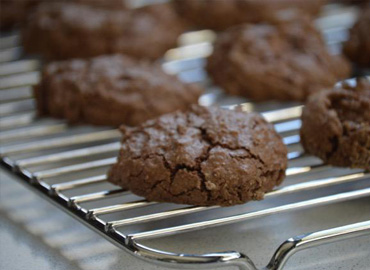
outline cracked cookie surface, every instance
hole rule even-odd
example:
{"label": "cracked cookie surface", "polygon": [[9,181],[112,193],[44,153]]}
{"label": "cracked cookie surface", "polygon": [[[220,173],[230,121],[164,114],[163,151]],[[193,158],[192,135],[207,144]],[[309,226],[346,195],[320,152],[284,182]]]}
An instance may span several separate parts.
{"label": "cracked cookie surface", "polygon": [[218,205],[227,206],[244,203],[250,200],[261,200],[265,194],[283,181],[287,164],[287,150],[280,137],[275,131],[272,125],[266,122],[259,114],[226,110],[214,107],[207,108],[193,105],[189,111],[171,113],[146,122],[135,128],[122,127],[123,139],[118,161],[109,172],[109,181],[131,191],[152,201],[168,202],[197,205]]}
{"label": "cracked cookie surface", "polygon": [[112,55],[110,56],[102,56],[84,60],[73,60],[51,63],[44,68],[40,83],[34,87],[38,113],[44,115],[67,119],[71,123],[89,123],[97,125],[105,125],[118,126],[122,124],[131,125],[136,125],[160,115],[178,110],[186,110],[192,103],[196,103],[202,90],[195,85],[183,83],[173,75],[166,74],[159,65],[135,60],[121,55]]}
{"label": "cracked cookie surface", "polygon": [[252,25],[246,24],[231,28],[219,35],[215,43],[213,53],[209,58],[207,64],[207,70],[215,83],[220,86],[229,94],[244,96],[257,101],[274,100],[284,100],[303,101],[311,94],[333,86],[336,82],[349,76],[350,72],[350,65],[344,58],[330,54],[320,34],[308,18],[298,18],[293,17],[273,25],[266,24]]}
{"label": "cracked cookie surface", "polygon": [[344,83],[342,86],[329,91],[325,91],[312,96],[306,104],[302,115],[301,142],[307,152],[317,156],[327,163],[338,166],[349,167],[362,168],[370,170],[370,80],[366,79],[359,79],[356,86],[352,86]]}

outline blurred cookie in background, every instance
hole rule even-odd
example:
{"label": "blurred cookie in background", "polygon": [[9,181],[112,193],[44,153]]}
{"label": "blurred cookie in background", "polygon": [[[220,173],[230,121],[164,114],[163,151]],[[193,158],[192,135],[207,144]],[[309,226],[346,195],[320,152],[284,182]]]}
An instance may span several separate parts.
{"label": "blurred cookie in background", "polygon": [[358,20],[350,30],[350,35],[348,41],[344,43],[343,49],[343,53],[353,62],[360,67],[370,68],[370,6],[368,5],[361,13]]}
{"label": "blurred cookie in background", "polygon": [[70,123],[88,123],[96,125],[103,125],[118,126],[122,124],[130,125],[136,125],[151,118],[177,110],[186,110],[190,104],[197,103],[202,90],[195,85],[183,83],[173,75],[169,75],[164,72],[159,64],[140,61],[121,55],[113,55],[109,56],[101,56],[90,59],[77,59],[51,63],[46,65],[42,73],[42,77],[39,84],[34,87],[38,114],[42,116],[49,116],[66,119]]}
{"label": "blurred cookie in background", "polygon": [[69,2],[73,2],[102,8],[117,9],[122,9],[127,7],[126,0],[57,0],[53,1],[43,0],[0,0],[0,30],[10,30],[15,27],[20,26],[21,23],[23,23],[35,7],[41,3],[45,2],[46,3]]}
{"label": "blurred cookie in background", "polygon": [[20,23],[24,21],[30,11],[31,10],[40,3],[40,0],[0,0],[0,30],[9,30]]}
{"label": "blurred cookie in background", "polygon": [[208,58],[207,69],[213,81],[229,94],[243,96],[256,101],[276,100],[285,101],[303,101],[311,94],[333,86],[337,81],[350,76],[350,66],[347,60],[340,56],[335,56],[330,54],[319,32],[314,26],[310,19],[303,17],[299,19],[292,16],[291,20],[281,21],[275,24],[247,24],[233,27],[220,34],[215,42],[213,54]]}
{"label": "blurred cookie in background", "polygon": [[216,30],[223,30],[234,25],[245,23],[252,23],[271,22],[275,21],[277,12],[288,9],[292,12],[299,12],[314,16],[318,14],[322,5],[326,3],[326,0],[255,0],[174,0],[173,4],[180,16],[181,16],[196,28],[204,28]]}
{"label": "blurred cookie in background", "polygon": [[151,5],[129,10],[109,10],[79,4],[55,3],[42,3],[28,19],[22,32],[22,37],[24,48],[27,53],[40,54],[48,60],[57,60],[73,58],[83,58],[106,54],[121,53],[137,58],[154,60],[159,58],[169,49],[176,46],[178,36],[183,32],[184,28],[182,21],[172,9],[166,4]]}
{"label": "blurred cookie in background", "polygon": [[355,5],[362,5],[370,3],[370,0],[331,0],[332,3],[342,4]]}
{"label": "blurred cookie in background", "polygon": [[63,0],[66,2],[71,2],[83,4],[93,6],[102,8],[115,9],[123,9],[128,7],[128,1],[126,0]]}

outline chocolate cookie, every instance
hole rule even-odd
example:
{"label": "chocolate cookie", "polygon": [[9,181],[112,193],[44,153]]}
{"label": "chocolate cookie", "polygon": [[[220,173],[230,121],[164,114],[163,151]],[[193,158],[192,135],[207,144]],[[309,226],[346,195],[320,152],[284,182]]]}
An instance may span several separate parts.
{"label": "chocolate cookie", "polygon": [[135,125],[157,116],[177,110],[185,110],[191,103],[197,103],[201,90],[194,85],[187,85],[178,80],[175,76],[164,73],[159,65],[139,61],[120,55],[113,56],[102,56],[86,60],[72,60],[48,64],[43,71],[41,82],[34,88],[38,111],[40,115],[48,115],[59,118],[65,118],[71,123],[84,122],[99,125],[106,125],[119,126],[120,124]]}
{"label": "chocolate cookie", "polygon": [[288,10],[291,12],[302,12],[311,15],[316,15],[326,0],[261,0],[179,0],[173,1],[175,8],[182,17],[195,27],[202,28],[207,28],[217,30],[223,30],[234,25],[246,23],[274,22],[279,14]]}
{"label": "chocolate cookie", "polygon": [[314,94],[308,101],[303,111],[302,117],[301,142],[306,152],[318,156],[326,163],[338,166],[362,168],[370,170],[370,78],[358,80],[356,86],[345,84],[332,90]]}
{"label": "chocolate cookie", "polygon": [[365,5],[369,3],[370,3],[370,0],[333,0],[330,2],[342,4],[355,5]]}
{"label": "chocolate cookie", "polygon": [[[15,26],[20,24],[24,22],[31,11],[39,4],[43,2],[48,2],[48,0],[0,0],[0,28],[3,30],[8,30]],[[87,5],[94,6],[102,8],[117,9],[121,9],[126,8],[125,0],[53,0],[53,2],[75,2]]]}
{"label": "chocolate cookie", "polygon": [[8,30],[20,23],[24,21],[28,14],[30,10],[36,6],[41,0],[0,0],[0,30]]}
{"label": "chocolate cookie", "polygon": [[275,131],[272,125],[268,123],[257,113],[246,113],[239,111],[234,111],[213,107],[202,107],[193,105],[189,111],[171,113],[147,122],[135,128],[122,127],[123,139],[118,161],[112,168],[109,174],[109,181],[131,191],[152,201],[168,202],[197,205],[218,205],[227,206],[244,203],[250,200],[259,200],[263,198],[265,192],[271,191],[273,187],[281,183],[284,178],[287,165],[287,150],[280,137]]}
{"label": "chocolate cookie", "polygon": [[38,6],[37,10],[29,18],[28,22],[23,30],[23,42],[26,53],[39,53],[49,59],[83,58],[106,54],[120,53],[129,55],[136,58],[156,59],[160,57],[170,48],[176,45],[177,38],[183,30],[182,22],[171,8],[166,4],[147,6],[141,8],[129,10],[116,10],[102,9],[84,5],[60,3],[46,3]]}
{"label": "chocolate cookie", "polygon": [[370,67],[370,8],[369,4],[367,8],[363,11],[355,25],[351,28],[349,40],[344,44],[343,51],[346,56],[352,61],[360,66],[365,67]]}
{"label": "chocolate cookie", "polygon": [[350,67],[348,62],[340,56],[330,55],[320,35],[308,18],[303,20],[283,21],[274,25],[243,25],[232,28],[219,35],[214,47],[213,53],[208,60],[207,67],[208,72],[216,84],[220,85],[229,94],[244,96],[258,101],[273,100],[292,100],[301,101],[306,99],[309,95],[326,87],[331,87],[339,80],[347,77],[350,73]]}
{"label": "chocolate cookie", "polygon": [[62,0],[66,2],[80,3],[86,5],[93,6],[101,8],[112,9],[123,9],[127,8],[127,0]]}

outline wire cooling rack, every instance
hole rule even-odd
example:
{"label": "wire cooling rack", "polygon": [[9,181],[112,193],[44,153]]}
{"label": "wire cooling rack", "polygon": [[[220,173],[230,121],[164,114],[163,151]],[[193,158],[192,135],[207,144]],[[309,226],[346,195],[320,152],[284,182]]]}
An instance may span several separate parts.
{"label": "wire cooling rack", "polygon": [[[39,79],[40,62],[36,59],[25,58],[19,45],[19,35],[13,34],[1,37],[0,66],[0,126],[1,158],[2,164],[17,175],[19,181],[119,247],[138,257],[153,263],[180,268],[208,268],[233,265],[245,270],[256,270],[254,263],[244,254],[234,251],[199,254],[182,254],[154,249],[142,244],[144,239],[157,238],[250,220],[291,211],[296,211],[370,196],[370,173],[362,170],[340,170],[324,164],[303,152],[299,142],[300,115],[303,105],[290,103],[272,103],[257,104],[223,94],[220,90],[210,84],[203,70],[204,59],[211,51],[212,47],[210,43],[215,34],[207,30],[184,34],[180,39],[181,47],[168,51],[162,67],[168,72],[176,74],[185,81],[203,83],[207,88],[207,92],[200,98],[199,103],[206,106],[216,104],[232,107],[236,103],[241,104],[245,110],[256,110],[261,112],[266,119],[274,124],[288,148],[289,167],[287,173],[286,184],[265,195],[267,200],[276,199],[282,201],[278,205],[253,202],[247,204],[262,205],[257,209],[249,209],[239,206],[223,208],[217,206],[205,207],[148,202],[141,198],[108,183],[105,174],[107,170],[116,160],[120,137],[118,130],[107,127],[70,126],[61,120],[38,118],[35,113],[35,106],[31,88]],[[302,235],[290,238],[280,245],[264,269],[281,269],[292,255],[300,250],[344,239],[370,234],[370,220],[349,225]],[[326,10],[326,16],[317,21],[318,26],[322,29],[330,49],[335,53],[340,47],[340,43],[347,38],[347,28],[353,21],[355,9],[334,7]],[[311,192],[317,196],[309,199],[302,198],[297,200],[286,202],[290,195]],[[321,192],[338,186],[342,187],[339,191],[328,195]],[[296,179],[311,179],[302,182]],[[317,177],[318,173],[326,177]]]}

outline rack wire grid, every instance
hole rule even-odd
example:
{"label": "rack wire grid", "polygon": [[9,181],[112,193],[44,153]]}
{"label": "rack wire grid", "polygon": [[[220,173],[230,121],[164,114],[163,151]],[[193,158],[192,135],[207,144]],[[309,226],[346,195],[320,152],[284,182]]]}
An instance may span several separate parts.
{"label": "rack wire grid", "polygon": [[[215,36],[210,30],[184,33],[179,40],[180,46],[167,52],[163,65],[165,71],[178,75],[183,81],[200,83],[207,87],[207,92],[199,99],[199,103],[205,106],[216,104],[231,107],[235,104],[242,104],[243,109],[260,111],[265,118],[274,124],[288,148],[289,167],[286,172],[287,176],[283,186],[266,194],[264,202],[251,202],[245,205],[225,208],[215,206],[207,207],[167,204],[147,201],[108,183],[106,179],[106,171],[116,160],[116,156],[120,146],[120,134],[117,129],[107,127],[69,126],[62,120],[39,118],[35,112],[35,102],[32,96],[32,86],[39,81],[40,61],[23,55],[18,34],[14,33],[1,36],[0,67],[0,119],[1,160],[3,165],[17,175],[19,181],[78,220],[127,252],[149,262],[176,268],[209,268],[227,266],[235,266],[245,270],[256,270],[254,263],[244,254],[234,251],[199,254],[181,254],[154,249],[142,244],[142,240],[156,238],[261,218],[267,216],[366,197],[370,195],[370,173],[359,169],[338,169],[321,163],[321,161],[304,153],[299,143],[298,131],[300,127],[301,104],[268,102],[270,103],[256,104],[239,98],[227,96],[209,82],[203,69],[205,58],[211,53],[212,47],[211,43]],[[293,237],[282,243],[264,269],[277,270],[283,268],[289,258],[298,251],[339,240],[370,234],[370,220]],[[322,31],[329,48],[336,54],[340,48],[340,44],[347,39],[347,30],[356,17],[357,8],[332,5],[325,8],[324,16],[317,20],[317,25]],[[317,196],[306,200],[303,195],[297,200],[287,203],[289,195],[309,192]],[[335,186],[341,186],[340,191],[324,196],[322,191],[329,190]],[[276,198],[278,203],[267,203],[272,198]],[[146,224],[154,225],[155,229],[149,229]],[[318,177],[320,173],[327,176]]]}

